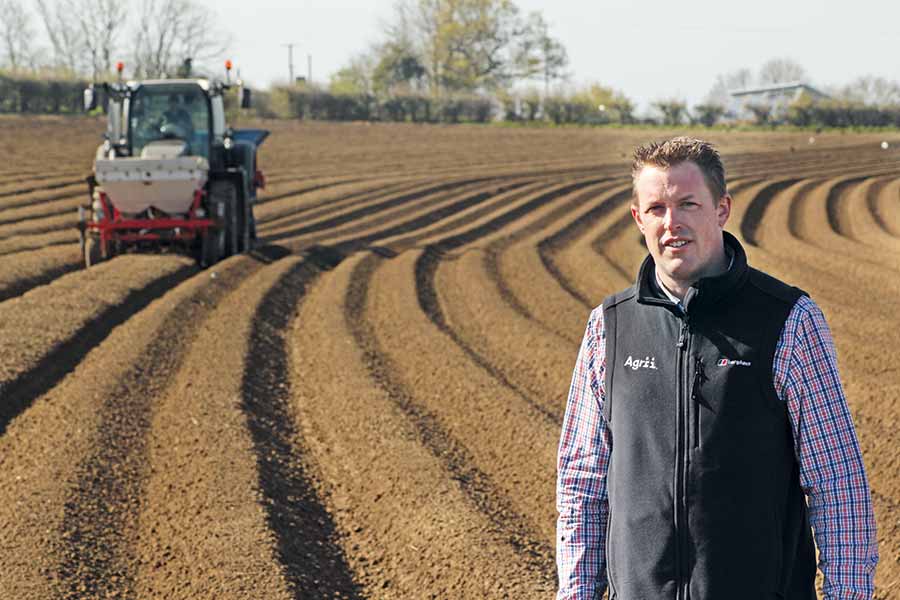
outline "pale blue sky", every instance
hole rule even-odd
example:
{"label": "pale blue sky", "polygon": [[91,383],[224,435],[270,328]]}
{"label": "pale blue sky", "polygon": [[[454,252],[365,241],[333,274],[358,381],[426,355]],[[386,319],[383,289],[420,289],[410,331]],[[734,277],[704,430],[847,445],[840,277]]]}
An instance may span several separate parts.
{"label": "pale blue sky", "polygon": [[[626,2],[622,1],[516,0],[522,11],[540,10],[551,25],[551,31],[568,49],[573,83],[599,82],[620,90],[644,107],[657,98],[680,97],[692,104],[702,101],[718,74],[745,67],[755,70],[770,57],[788,57],[802,64],[810,74],[811,84],[822,86],[846,84],[858,76],[869,74],[900,80],[900,52],[897,47],[900,9],[894,2],[867,0],[849,2],[798,0],[766,0],[734,2],[699,0]],[[379,21],[391,17],[393,0],[297,0],[288,3],[269,0],[199,0],[215,10],[221,26],[233,34],[232,55],[245,80],[262,87],[278,79],[287,80],[287,50],[282,44],[295,42],[295,74],[306,74],[308,53],[313,56],[313,79],[321,82],[380,37]]]}

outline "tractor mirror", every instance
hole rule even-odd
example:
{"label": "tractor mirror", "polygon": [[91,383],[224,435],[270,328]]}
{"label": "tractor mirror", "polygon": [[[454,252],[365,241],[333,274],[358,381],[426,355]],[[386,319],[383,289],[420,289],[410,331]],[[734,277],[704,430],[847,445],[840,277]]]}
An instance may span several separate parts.
{"label": "tractor mirror", "polygon": [[88,112],[95,109],[97,106],[97,96],[93,85],[91,85],[85,89],[83,93],[84,108],[85,112]]}
{"label": "tractor mirror", "polygon": [[241,97],[240,102],[240,106],[243,110],[251,107],[251,90],[248,88],[241,87],[240,90]]}

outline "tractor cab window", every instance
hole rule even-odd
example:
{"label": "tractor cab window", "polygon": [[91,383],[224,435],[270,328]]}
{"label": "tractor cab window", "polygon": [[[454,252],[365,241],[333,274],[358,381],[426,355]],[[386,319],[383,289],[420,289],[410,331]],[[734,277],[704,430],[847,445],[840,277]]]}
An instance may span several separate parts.
{"label": "tractor cab window", "polygon": [[203,91],[199,87],[183,88],[175,88],[160,86],[147,86],[139,89],[131,98],[129,114],[129,125],[132,149],[132,156],[139,156],[146,145],[159,140],[179,140],[186,143],[185,155],[208,157],[209,143],[209,106]]}

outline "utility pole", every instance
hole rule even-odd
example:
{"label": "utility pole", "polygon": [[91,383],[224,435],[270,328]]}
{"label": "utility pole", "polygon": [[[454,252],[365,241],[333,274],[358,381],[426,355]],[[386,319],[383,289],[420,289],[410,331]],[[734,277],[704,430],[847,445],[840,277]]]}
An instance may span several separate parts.
{"label": "utility pole", "polygon": [[289,78],[289,85],[294,85],[295,83],[294,73],[293,54],[293,50],[295,45],[299,45],[296,43],[287,43],[281,45],[288,48],[288,56]]}
{"label": "utility pole", "polygon": [[307,76],[307,80],[311,85],[312,83],[312,56],[311,54],[307,54],[308,63]]}

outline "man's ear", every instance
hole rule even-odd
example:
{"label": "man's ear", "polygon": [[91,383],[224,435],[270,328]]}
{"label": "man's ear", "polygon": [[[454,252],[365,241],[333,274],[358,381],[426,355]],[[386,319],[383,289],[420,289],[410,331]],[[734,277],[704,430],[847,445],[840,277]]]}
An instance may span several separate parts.
{"label": "man's ear", "polygon": [[635,204],[631,204],[630,211],[631,209],[631,214],[639,229],[643,234],[644,230],[644,226],[642,221],[640,212],[638,206]]}
{"label": "man's ear", "polygon": [[726,193],[719,200],[717,207],[718,224],[722,229],[730,216],[732,201],[732,199],[730,195]]}

